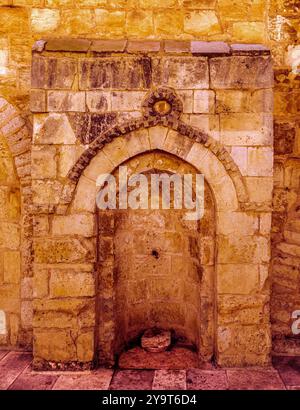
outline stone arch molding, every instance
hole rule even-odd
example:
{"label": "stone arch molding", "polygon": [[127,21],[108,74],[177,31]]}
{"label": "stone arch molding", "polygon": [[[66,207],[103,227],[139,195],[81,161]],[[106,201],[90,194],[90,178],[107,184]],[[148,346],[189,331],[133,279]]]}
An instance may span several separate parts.
{"label": "stone arch molding", "polygon": [[[7,344],[25,346],[29,347],[32,342],[32,331],[31,333],[32,321],[30,315],[25,315],[20,312],[30,312],[32,304],[31,299],[31,295],[26,292],[26,282],[25,278],[30,277],[32,273],[32,245],[31,180],[31,138],[30,131],[20,113],[17,109],[4,98],[0,96],[0,133],[6,145],[13,164],[15,176],[17,177],[16,185],[20,198],[18,202],[21,212],[12,224],[19,226],[16,230],[8,230],[4,242],[4,249],[10,249],[6,253],[8,260],[10,272],[19,272],[15,275],[10,275],[11,278],[5,283],[5,291],[0,294],[5,296],[1,302],[1,308],[4,306],[5,315],[7,315]],[[15,240],[16,231],[18,235],[18,241]],[[15,299],[16,294],[20,294],[19,299]],[[13,255],[13,259],[9,259],[9,255]],[[0,256],[5,258],[4,253]]]}
{"label": "stone arch molding", "polygon": [[[58,214],[65,214],[71,201],[76,199],[75,189],[82,176],[92,181],[96,173],[112,172],[114,168],[131,157],[152,150],[160,150],[174,155],[190,163],[204,175],[211,186],[221,209],[231,210],[244,209],[249,206],[249,197],[239,168],[223,145],[203,131],[187,124],[180,119],[182,111],[182,102],[172,89],[161,87],[149,94],[143,102],[143,117],[136,119],[130,120],[120,125],[119,124],[99,135],[81,155],[68,174],[68,181],[65,185],[60,202],[56,210]],[[108,160],[112,167],[102,165]],[[104,152],[100,157],[99,151]]]}
{"label": "stone arch molding", "polygon": [[[22,186],[26,185],[26,181],[30,181],[30,160],[31,140],[30,133],[26,124],[17,109],[4,98],[0,96],[0,131],[4,137],[5,137],[14,160],[17,174],[20,179]],[[31,186],[29,182],[27,186]]]}
{"label": "stone arch molding", "polygon": [[22,274],[26,275],[31,271],[32,257],[32,221],[31,202],[32,198],[31,181],[31,133],[25,121],[17,109],[4,98],[0,96],[0,132],[6,140],[13,159],[16,172],[20,182],[21,204],[21,230],[22,234],[21,241],[22,263]]}

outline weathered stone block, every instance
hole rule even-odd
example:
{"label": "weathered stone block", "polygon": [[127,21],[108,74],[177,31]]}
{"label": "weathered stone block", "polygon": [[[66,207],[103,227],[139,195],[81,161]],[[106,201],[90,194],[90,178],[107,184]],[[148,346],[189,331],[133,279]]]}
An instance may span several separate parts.
{"label": "weathered stone block", "polygon": [[54,111],[58,112],[65,111],[76,111],[85,112],[85,92],[56,91],[49,91],[47,101],[48,111]]}
{"label": "weathered stone block", "polygon": [[74,132],[68,120],[68,117],[64,114],[60,114],[52,113],[48,115],[46,114],[35,115],[34,118],[33,135],[34,143],[39,144],[71,144],[75,143],[76,139]]}
{"label": "weathered stone block", "polygon": [[45,49],[48,51],[62,51],[83,52],[87,52],[91,44],[91,41],[86,39],[79,39],[65,38],[61,39],[48,39],[45,45]]}
{"label": "weathered stone block", "polygon": [[249,92],[245,90],[216,90],[216,112],[221,113],[244,113],[248,112],[265,113],[273,113],[273,93],[271,89],[263,89]]}
{"label": "weathered stone block", "polygon": [[277,249],[278,249],[284,253],[288,254],[293,256],[300,257],[300,247],[298,244],[280,243],[281,244],[277,245]]}
{"label": "weathered stone block", "polygon": [[212,41],[207,42],[201,41],[191,41],[191,52],[194,54],[207,55],[228,54],[230,53],[230,48],[227,43],[221,42],[210,42]]}
{"label": "weathered stone block", "polygon": [[46,59],[46,58],[34,55],[32,62],[31,79],[31,84],[33,88],[43,88],[66,89],[70,89],[74,81],[77,70],[77,65],[75,60],[69,59],[58,59],[54,58]]}
{"label": "weathered stone block", "polygon": [[194,126],[206,132],[216,140],[220,140],[220,122],[219,117],[218,115],[208,114],[191,114],[189,120],[190,125]]}
{"label": "weathered stone block", "polygon": [[248,147],[248,176],[273,176],[273,148],[264,147],[254,148]]}
{"label": "weathered stone block", "polygon": [[111,109],[111,96],[110,92],[92,91],[86,93],[86,104],[90,112],[103,112],[110,111]]}
{"label": "weathered stone block", "polygon": [[127,47],[127,52],[132,53],[145,52],[143,53],[154,52],[158,52],[160,49],[160,42],[158,41],[144,41],[132,40],[128,42]]}
{"label": "weathered stone block", "polygon": [[182,136],[176,132],[171,130],[170,130],[167,135],[166,139],[163,139],[163,147],[166,151],[174,154],[180,157],[181,157],[185,158],[188,154],[190,151],[193,144],[193,141],[186,139],[182,138]]}
{"label": "weathered stone block", "polygon": [[32,183],[33,203],[38,204],[45,204],[49,205],[58,204],[60,200],[62,191],[62,184],[56,180],[41,179],[37,180],[33,180]]}
{"label": "weathered stone block", "polygon": [[149,132],[149,137],[148,135],[150,146],[153,149],[158,149],[163,147],[165,142],[168,131],[167,127],[157,126],[156,127],[150,128],[148,132]]}
{"label": "weathered stone block", "polygon": [[232,158],[236,164],[239,168],[242,175],[247,175],[248,171],[248,148],[246,147],[241,147],[233,146],[231,149],[230,154]]}
{"label": "weathered stone block", "polygon": [[255,43],[260,43],[264,42],[265,36],[265,24],[262,22],[236,22],[238,23],[233,23],[232,28],[232,35],[234,40],[243,42],[244,41],[249,41]]}
{"label": "weathered stone block", "polygon": [[130,92],[122,91],[124,92],[113,91],[111,96],[112,106],[112,110],[115,111],[127,111],[140,110],[142,105],[142,103],[146,95],[146,93],[145,92],[135,91],[128,91]]}
{"label": "weathered stone block", "polygon": [[61,23],[60,28],[62,32],[66,35],[79,35],[83,36],[87,33],[95,33],[95,17],[94,10],[88,9],[70,7],[66,9],[64,8],[61,9]]}
{"label": "weathered stone block", "polygon": [[165,85],[180,89],[209,89],[208,64],[207,58],[203,57],[196,58],[192,57],[164,57],[159,60],[157,59],[153,61],[153,80],[156,85]]}
{"label": "weathered stone block", "polygon": [[207,90],[195,91],[194,94],[194,110],[193,108],[194,113],[214,113],[215,107],[215,95],[213,91]]}
{"label": "weathered stone block", "polygon": [[59,216],[54,216],[52,223],[52,231],[53,235],[77,235],[89,237],[93,236],[95,232],[95,225],[94,216],[90,214],[91,215],[77,214],[79,215]]}
{"label": "weathered stone block", "polygon": [[5,26],[5,32],[10,32],[15,33],[19,35],[20,34],[28,33],[28,13],[25,7],[11,7],[11,2],[7,1],[3,1],[1,7],[0,25],[4,28]]}
{"label": "weathered stone block", "polygon": [[215,11],[209,10],[203,11],[193,11],[186,13],[184,23],[184,31],[189,34],[196,36],[207,35],[213,35],[221,33],[221,27],[217,16]]}
{"label": "weathered stone block", "polygon": [[31,155],[32,163],[31,170],[31,174],[33,179],[39,179],[56,178],[56,147],[40,146],[36,146],[38,147],[33,147]]}
{"label": "weathered stone block", "polygon": [[219,229],[218,230],[219,234],[228,235],[234,234],[239,235],[253,235],[258,232],[259,227],[259,223],[258,216],[249,215],[249,214],[241,212],[218,212],[217,215]]}
{"label": "weathered stone block", "polygon": [[116,166],[118,166],[123,162],[130,157],[130,156],[127,149],[126,139],[118,138],[116,139],[115,139],[110,143],[106,145],[103,149],[103,151],[109,160]]}
{"label": "weathered stone block", "polygon": [[1,222],[0,227],[0,246],[9,250],[16,250],[19,248],[20,242],[20,228],[18,224],[9,222]]}
{"label": "weathered stone block", "polygon": [[221,294],[249,294],[257,289],[258,283],[259,273],[259,269],[258,265],[246,264],[233,264],[223,265],[219,264],[217,268],[218,282],[218,292]]}
{"label": "weathered stone block", "polygon": [[90,362],[93,360],[94,356],[94,332],[90,331],[92,332],[89,332],[81,333],[78,337],[76,341],[77,355],[79,361],[82,362]]}
{"label": "weathered stone block", "polygon": [[[222,326],[218,328],[218,347],[219,355],[218,362],[223,366],[243,366],[252,365],[259,360],[261,365],[266,365],[270,363],[269,353],[270,355],[271,342],[270,325],[253,325],[240,327],[235,325],[224,327]],[[243,355],[236,355],[237,349],[246,353]],[[255,355],[255,357],[251,357],[251,353]]]}
{"label": "weathered stone block", "polygon": [[271,204],[272,199],[273,185],[273,179],[270,177],[263,177],[265,178],[257,177],[245,177],[245,181],[246,183],[247,189],[250,199],[250,201],[257,202],[268,202]]}
{"label": "weathered stone block", "polygon": [[269,262],[270,256],[270,245],[269,240],[263,237],[257,236],[240,236],[234,235],[228,236],[224,236],[220,235],[218,239],[218,257],[219,263],[235,263],[239,264],[248,263],[253,263],[255,264],[265,262]]}
{"label": "weathered stone block", "polygon": [[147,9],[152,8],[154,9],[162,6],[165,8],[171,7],[176,5],[176,0],[164,0],[164,1],[163,5],[160,0],[140,0],[139,3],[140,7]]}
{"label": "weathered stone block", "polygon": [[36,310],[33,320],[33,328],[41,328],[45,329],[52,328],[62,329],[67,328],[76,328],[77,323],[77,319],[75,315],[70,312],[54,311],[50,311]]}
{"label": "weathered stone block", "polygon": [[220,295],[218,298],[218,307],[219,315],[218,320],[221,325],[237,323],[235,324],[239,325],[247,325],[264,323],[268,323],[269,318],[269,314],[268,297],[264,296],[252,295]]}
{"label": "weathered stone block", "polygon": [[243,0],[239,1],[235,0],[234,1],[226,0],[220,0],[219,4],[219,8],[220,14],[222,19],[226,20],[235,21],[256,21],[263,20],[264,16],[265,6],[265,2],[262,0],[253,0],[255,1],[247,0]]}
{"label": "weathered stone block", "polygon": [[10,331],[10,343],[12,346],[16,346],[18,342],[19,335],[20,321],[19,315],[15,314],[11,314],[9,315]]}
{"label": "weathered stone block", "polygon": [[82,273],[70,271],[56,270],[51,271],[49,286],[50,292],[50,298],[63,297],[75,297],[94,296],[95,292],[95,282],[93,273],[87,272],[82,272]]}
{"label": "weathered stone block", "polygon": [[61,262],[70,263],[75,262],[82,261],[86,260],[88,256],[88,250],[81,244],[79,240],[75,239],[37,239],[34,241],[35,259],[36,263],[63,263]]}
{"label": "weathered stone block", "polygon": [[157,36],[158,35],[172,36],[181,35],[183,31],[183,27],[184,17],[182,10],[178,10],[172,9],[174,10],[161,10],[155,12],[154,17],[154,30]]}
{"label": "weathered stone block", "polygon": [[146,10],[137,9],[128,12],[126,18],[126,32],[129,37],[144,38],[152,34],[153,32],[153,18],[152,13]]}
{"label": "weathered stone block", "polygon": [[233,57],[219,58],[219,57],[210,59],[210,75],[211,87],[215,89],[240,88],[244,89],[251,88],[271,88],[273,85],[273,76],[272,61],[270,57],[260,56],[251,57],[249,56],[231,56]]}
{"label": "weathered stone block", "polygon": [[241,113],[237,114],[220,114],[220,134],[221,142],[225,145],[249,146],[258,145],[272,145],[273,139],[273,118],[271,114],[256,114]]}
{"label": "weathered stone block", "polygon": [[149,57],[142,57],[138,58],[134,57],[126,58],[126,61],[115,57],[107,58],[101,58],[95,59],[85,59],[80,64],[80,72],[79,85],[81,90],[88,89],[116,89],[120,90],[125,89],[129,90],[134,89],[140,89],[149,88],[151,84],[152,69],[151,68],[151,62]]}
{"label": "weathered stone block", "polygon": [[[148,287],[146,281],[140,281],[135,284],[139,286],[141,301],[143,300],[143,296],[146,292],[147,288],[150,296],[150,300],[159,303],[165,301],[171,301],[175,302],[180,299],[180,295],[182,291],[180,282],[175,280],[171,282],[168,278],[161,278],[157,277],[151,281],[151,278]],[[132,300],[140,300],[135,296],[133,290]],[[137,286],[134,287],[137,288]]]}
{"label": "weathered stone block", "polygon": [[21,304],[21,321],[22,327],[32,328],[33,316],[33,310],[32,301],[22,301]]}
{"label": "weathered stone block", "polygon": [[[92,299],[83,297],[84,298],[62,298],[50,299],[46,298],[40,299],[35,299],[33,303],[34,303],[34,309],[37,311],[50,311],[54,312],[59,311],[77,316],[84,312],[92,306],[94,306],[94,302]],[[93,272],[93,265],[84,263],[82,264],[76,264],[72,266],[74,272]]]}
{"label": "weathered stone block", "polygon": [[76,347],[70,330],[35,330],[34,335],[35,340],[34,351],[35,355],[39,358],[46,360],[68,362],[66,361],[76,360]]}
{"label": "weathered stone block", "polygon": [[33,282],[33,297],[36,298],[43,298],[47,296],[49,291],[48,288],[49,277],[49,273],[47,269],[41,269],[35,268]]}
{"label": "weathered stone block", "polygon": [[124,11],[120,10],[115,10],[95,9],[95,14],[96,30],[100,32],[101,34],[106,31],[110,33],[111,36],[119,36],[124,33],[125,19],[126,15]]}
{"label": "weathered stone block", "polygon": [[106,52],[124,52],[127,42],[126,40],[94,40],[91,45],[90,50],[96,52],[101,52],[105,53]]}
{"label": "weathered stone block", "polygon": [[259,219],[260,217],[260,222],[259,226],[260,232],[262,235],[266,235],[270,234],[271,230],[272,218],[272,214],[270,213],[261,213]]}
{"label": "weathered stone block", "polygon": [[30,95],[30,110],[33,112],[45,112],[46,110],[46,94],[44,90],[31,90]]}
{"label": "weathered stone block", "polygon": [[4,283],[11,283],[18,284],[20,281],[21,268],[20,253],[19,251],[7,251],[3,253],[3,275]]}
{"label": "weathered stone block", "polygon": [[193,96],[193,91],[191,90],[180,90],[179,92],[178,90],[178,95],[182,102],[183,106],[183,113],[185,114],[194,112],[193,111],[193,105],[194,101]]}
{"label": "weathered stone block", "polygon": [[53,31],[57,29],[60,19],[60,15],[59,10],[51,9],[39,9],[35,8],[31,10],[31,27],[33,31],[39,33]]}
{"label": "weathered stone block", "polygon": [[83,147],[75,146],[67,145],[69,146],[61,146],[60,148],[58,162],[58,175],[61,177],[66,177],[71,169],[74,165],[84,150],[84,148]]}
{"label": "weathered stone block", "polygon": [[296,135],[296,131],[294,125],[290,123],[286,122],[279,122],[275,121],[274,126],[274,153],[280,155],[291,154],[293,151],[295,140]]}
{"label": "weathered stone block", "polygon": [[0,287],[0,309],[4,310],[5,311],[19,313],[20,311],[20,291],[19,287],[14,284],[8,285],[9,284]]}
{"label": "weathered stone block", "polygon": [[22,279],[21,284],[21,298],[24,299],[32,299],[33,293],[33,282],[32,277],[26,277]]}
{"label": "weathered stone block", "polygon": [[165,52],[176,53],[189,53],[191,49],[191,43],[188,41],[182,41],[166,40],[164,43],[164,48]]}
{"label": "weathered stone block", "polygon": [[2,220],[13,221],[17,221],[20,215],[20,202],[19,191],[15,192],[15,189],[11,187],[6,186],[2,186],[1,188],[0,186],[0,217]]}
{"label": "weathered stone block", "polygon": [[84,176],[81,176],[80,180],[77,186],[75,195],[74,200],[72,206],[72,211],[77,213],[82,211],[93,212],[96,208],[96,195],[98,191],[95,182],[89,179]]}
{"label": "weathered stone block", "polygon": [[49,219],[47,215],[37,215],[33,217],[33,228],[34,236],[44,236],[48,234],[49,232]]}

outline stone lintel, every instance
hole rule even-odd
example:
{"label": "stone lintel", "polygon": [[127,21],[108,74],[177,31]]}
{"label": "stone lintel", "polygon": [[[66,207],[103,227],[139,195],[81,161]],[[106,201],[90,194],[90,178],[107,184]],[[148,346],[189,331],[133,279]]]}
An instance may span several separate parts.
{"label": "stone lintel", "polygon": [[32,50],[36,53],[41,53],[45,51],[58,52],[80,52],[85,53],[90,52],[107,54],[108,53],[127,53],[131,54],[150,53],[159,53],[162,51],[169,54],[181,54],[214,56],[219,55],[270,55],[270,50],[262,44],[229,44],[219,41],[210,41],[212,42],[194,40],[190,41],[174,40],[166,40],[162,41],[156,40],[128,40],[126,39],[98,40],[66,38],[52,38],[50,39],[39,40],[34,43]]}

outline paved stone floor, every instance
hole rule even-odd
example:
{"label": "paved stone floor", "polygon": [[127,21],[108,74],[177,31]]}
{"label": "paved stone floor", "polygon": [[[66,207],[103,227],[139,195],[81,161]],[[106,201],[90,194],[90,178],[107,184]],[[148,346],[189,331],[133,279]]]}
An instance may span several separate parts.
{"label": "paved stone floor", "polygon": [[228,389],[233,390],[247,389],[254,390],[259,389],[286,390],[300,390],[300,357],[276,357],[273,361],[274,367],[266,369],[255,368],[251,369],[222,369],[202,370],[198,369],[180,370],[116,370],[100,369],[88,372],[33,372],[30,366],[33,356],[29,353],[10,351],[0,351],[0,390],[50,390],[73,390],[77,389],[90,390],[105,390],[109,389],[116,390],[128,389],[137,390],[216,390]]}

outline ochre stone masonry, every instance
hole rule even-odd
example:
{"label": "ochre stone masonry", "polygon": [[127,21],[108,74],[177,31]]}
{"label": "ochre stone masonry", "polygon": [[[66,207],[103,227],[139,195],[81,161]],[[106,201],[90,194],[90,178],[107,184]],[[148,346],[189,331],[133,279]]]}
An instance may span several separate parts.
{"label": "ochre stone masonry", "polygon": [[[269,50],[261,46],[231,48],[222,43],[191,42],[189,53],[186,44],[184,53],[165,52],[160,43],[151,43],[152,53],[134,51],[130,42],[124,44],[124,51],[107,51],[108,42],[101,43],[106,53],[91,53],[94,42],[86,41],[82,52],[82,41],[69,44],[57,40],[36,44],[32,64],[32,100],[33,122],[32,162],[32,211],[34,219],[33,309],[34,361],[36,368],[57,367],[84,368],[99,360],[100,364],[113,365],[117,357],[131,341],[152,326],[172,329],[178,338],[184,338],[195,347],[201,360],[215,360],[221,365],[267,365],[270,361],[271,339],[269,309],[270,291],[268,277],[270,257],[270,225],[272,205],[273,169],[272,91],[273,71]],[[100,173],[113,173],[123,163],[133,172],[167,171],[173,173],[203,173],[207,184],[206,215],[198,226],[182,226],[182,215],[159,213],[141,214],[128,212],[97,215],[95,201],[97,192],[96,179]],[[233,106],[238,103],[231,96],[238,92],[247,101],[245,109]],[[145,238],[139,230],[143,226],[149,226]],[[157,227],[157,217],[164,222]],[[158,255],[157,260],[153,256],[153,249]]]}
{"label": "ochre stone masonry", "polygon": [[[214,348],[214,259],[215,252],[214,203],[210,189],[206,185],[205,212],[201,221],[184,221],[185,211],[173,209],[169,210],[133,211],[133,210],[113,212],[108,216],[107,211],[99,211],[99,253],[100,257],[99,276],[100,296],[99,361],[107,364],[113,362],[115,353],[120,354],[126,345],[140,336],[141,330],[154,327],[172,329],[175,333],[176,338],[188,341],[196,347],[202,360],[208,360],[212,357]],[[154,151],[148,154],[135,157],[124,163],[132,173],[159,170],[165,172],[195,174],[195,169],[175,157]],[[108,243],[112,243],[111,248],[115,252],[105,252]],[[112,303],[115,294],[115,305],[107,309],[108,303]],[[110,333],[106,333],[109,324],[114,327]],[[115,278],[110,283],[108,278]]]}
{"label": "ochre stone masonry", "polygon": [[[138,293],[146,289],[146,303],[152,306],[156,269],[145,271],[138,281],[131,275],[139,257],[158,264],[168,259],[160,288],[162,297],[155,302],[165,312],[165,295],[173,294],[167,276],[174,274],[172,260],[184,258],[209,273],[196,279],[193,268],[184,271],[200,292],[189,298],[190,304],[206,304],[198,318],[186,314],[186,287],[173,297],[174,322],[178,332],[196,346],[200,358],[231,366],[269,363],[270,353],[300,355],[299,337],[291,333],[292,312],[300,309],[299,144],[299,116],[300,78],[295,61],[299,52],[299,0],[238,1],[216,0],[79,0],[7,0],[0,3],[0,309],[5,318],[5,329],[0,331],[0,346],[34,349],[36,367],[85,368],[96,362],[111,364],[135,334],[142,331],[137,317],[133,329],[128,320],[134,310],[144,316],[146,308],[138,300]],[[194,234],[199,251],[197,257],[191,256],[189,250],[179,255],[173,243],[156,259],[142,248],[119,241],[131,220],[129,212],[117,227],[112,216],[99,215],[95,208],[95,180],[99,172],[114,172],[120,163],[145,172],[163,169],[179,173],[188,168],[204,174],[213,203],[208,219],[214,232],[214,242],[204,226],[188,232],[182,227],[162,229],[161,236],[178,232],[183,244]],[[111,313],[121,310],[120,299],[113,298],[116,292],[122,293],[127,285],[124,276],[133,285],[124,305],[129,315],[124,319]],[[204,264],[200,252],[208,252],[213,247],[213,260]],[[117,268],[127,271],[114,281],[111,273]],[[124,329],[121,339],[116,336],[115,327],[122,325]],[[120,255],[134,252],[126,265]],[[206,278],[213,278],[210,295],[206,287]],[[157,218],[167,224],[167,217],[160,213]],[[154,314],[144,319],[149,328]],[[149,225],[153,226],[155,217],[149,215]],[[155,102],[163,115],[156,115]]]}

